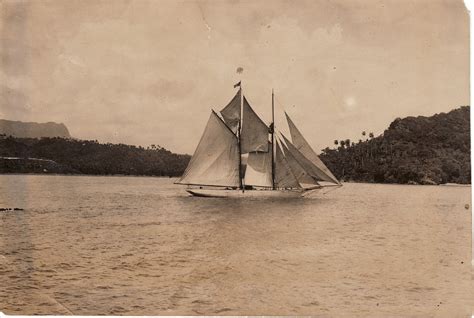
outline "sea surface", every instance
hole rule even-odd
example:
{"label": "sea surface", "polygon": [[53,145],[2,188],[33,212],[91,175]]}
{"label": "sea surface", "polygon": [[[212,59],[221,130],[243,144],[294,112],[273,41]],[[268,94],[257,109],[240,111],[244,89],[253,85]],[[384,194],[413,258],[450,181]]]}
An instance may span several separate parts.
{"label": "sea surface", "polygon": [[298,199],[218,199],[189,197],[182,187],[173,184],[173,178],[15,175],[0,175],[0,207],[17,207],[25,210],[0,212],[0,310],[7,314],[146,315],[247,315],[404,316],[408,315],[462,317],[472,314],[470,187],[384,185],[348,183],[338,190]]}

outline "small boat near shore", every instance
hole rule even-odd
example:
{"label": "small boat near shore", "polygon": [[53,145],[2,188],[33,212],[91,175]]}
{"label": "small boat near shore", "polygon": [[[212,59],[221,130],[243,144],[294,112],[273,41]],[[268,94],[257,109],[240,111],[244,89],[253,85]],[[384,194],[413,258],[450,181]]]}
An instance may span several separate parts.
{"label": "small boat near shore", "polygon": [[233,86],[240,88],[229,103],[218,113],[212,110],[210,117],[199,143],[183,175],[176,183],[189,186],[186,191],[193,196],[201,197],[236,198],[264,197],[283,198],[300,197],[327,187],[340,187],[341,183],[323,163],[287,114],[285,114],[291,136],[291,140],[280,131],[275,129],[274,110],[274,94],[272,90],[272,122],[268,125],[257,115],[243,94],[241,82]]}

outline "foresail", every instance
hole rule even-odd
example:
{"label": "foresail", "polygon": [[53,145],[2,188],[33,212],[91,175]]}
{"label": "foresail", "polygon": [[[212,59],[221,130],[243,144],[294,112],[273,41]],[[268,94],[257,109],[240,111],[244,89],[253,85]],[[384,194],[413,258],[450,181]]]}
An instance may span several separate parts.
{"label": "foresail", "polygon": [[[293,145],[291,141],[286,138],[283,134],[281,134],[288,149],[288,150],[302,168],[313,178],[318,181],[327,181],[328,177],[327,174],[318,167],[311,161],[307,158]],[[333,180],[329,182],[334,182]]]}
{"label": "foresail", "polygon": [[284,155],[280,145],[276,144],[275,172],[275,185],[279,188],[301,188],[301,186],[296,178],[292,172],[290,167]]}
{"label": "foresail", "polygon": [[290,131],[292,143],[300,153],[304,156],[316,166],[320,172],[318,176],[322,181],[326,181],[335,183],[339,184],[339,181],[337,179],[321,160],[318,156],[314,151],[290,118],[286,112],[285,113]]}
{"label": "foresail", "polygon": [[286,159],[287,159],[288,164],[294,175],[300,184],[317,185],[319,184],[315,178],[311,177],[310,173],[307,172],[298,162],[294,156],[289,150],[287,146],[283,143],[281,143],[282,148]]}
{"label": "foresail", "polygon": [[242,154],[259,151],[262,152],[268,152],[268,136],[269,132],[268,127],[259,117],[254,111],[249,104],[244,96],[243,102],[242,115],[242,121],[241,144]]}
{"label": "foresail", "polygon": [[215,112],[212,112],[200,141],[182,177],[177,183],[199,185],[228,186],[235,187],[239,187],[239,154],[237,138]]}
{"label": "foresail", "polygon": [[241,91],[239,88],[239,90],[232,100],[231,100],[227,106],[223,108],[220,112],[224,120],[227,125],[234,133],[235,134],[237,134],[239,127],[241,107]]}
{"label": "foresail", "polygon": [[250,152],[248,156],[246,167],[245,178],[245,184],[248,185],[263,187],[272,187],[272,174],[271,143],[268,146],[269,152]]}

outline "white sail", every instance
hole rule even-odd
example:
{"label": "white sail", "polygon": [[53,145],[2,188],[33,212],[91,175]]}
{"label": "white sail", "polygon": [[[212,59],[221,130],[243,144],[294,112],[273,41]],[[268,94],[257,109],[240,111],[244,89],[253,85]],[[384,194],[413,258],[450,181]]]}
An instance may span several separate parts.
{"label": "white sail", "polygon": [[310,173],[307,172],[298,162],[294,156],[289,150],[287,146],[283,143],[281,143],[281,144],[285,157],[286,158],[290,168],[292,170],[293,174],[296,178],[300,184],[316,185],[320,185],[319,184],[316,179],[312,178]]}
{"label": "white sail", "polygon": [[284,155],[280,145],[277,142],[276,146],[275,167],[275,185],[279,188],[301,188],[301,186],[296,178],[292,172],[290,167]]}
{"label": "white sail", "polygon": [[238,142],[237,138],[213,110],[200,141],[182,177],[177,183],[197,185],[230,186],[235,187],[239,186],[239,155]]}
{"label": "white sail", "polygon": [[269,152],[250,152],[248,156],[246,167],[245,176],[245,184],[248,185],[262,187],[272,187],[272,162],[271,143],[268,146]]}
{"label": "white sail", "polygon": [[299,152],[316,166],[315,172],[322,181],[326,181],[335,183],[339,184],[339,181],[337,179],[321,160],[311,147],[297,128],[286,112],[285,113],[290,131],[292,143]]}
{"label": "white sail", "polygon": [[259,117],[254,111],[249,104],[244,96],[243,102],[242,115],[241,148],[242,154],[253,152],[268,152],[268,136],[269,132],[268,127]]}
{"label": "white sail", "polygon": [[239,90],[232,100],[229,102],[227,106],[223,108],[220,112],[224,120],[228,127],[232,130],[234,134],[237,134],[239,128],[241,109],[241,91],[239,88]]}
{"label": "white sail", "polygon": [[[313,178],[318,181],[327,181],[327,175],[312,162],[301,153],[291,142],[288,138],[282,134],[281,135],[288,149],[288,150],[302,168]],[[329,181],[332,182],[334,181]]]}
{"label": "white sail", "polygon": [[[269,143],[269,128],[260,118],[251,107],[240,89],[227,106],[222,109],[220,118],[213,110],[198,145],[183,175],[177,183],[191,185],[202,186],[198,189],[187,189],[190,194],[198,196],[224,196],[235,195],[242,196],[248,191],[234,191],[244,184],[249,186],[270,188],[274,185],[278,191],[249,191],[253,193],[271,193],[298,195],[304,192],[323,187],[321,181],[327,181],[339,184],[337,180],[312,149],[286,113],[292,141],[281,134],[282,138],[275,138],[275,144]],[[207,186],[223,187],[228,189],[213,189]],[[274,121],[273,114],[273,100],[272,103],[272,121]]]}

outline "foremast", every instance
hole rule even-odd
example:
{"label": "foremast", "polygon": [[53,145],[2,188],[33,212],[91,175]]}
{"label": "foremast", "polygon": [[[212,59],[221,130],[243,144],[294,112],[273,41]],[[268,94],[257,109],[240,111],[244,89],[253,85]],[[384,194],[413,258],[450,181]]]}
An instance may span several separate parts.
{"label": "foremast", "polygon": [[243,97],[242,84],[240,80],[238,84],[240,92],[240,110],[238,126],[238,132],[237,136],[238,140],[239,160],[239,189],[243,191],[244,191],[243,179],[242,168],[242,147],[241,143],[242,125],[242,117],[243,101]]}
{"label": "foremast", "polygon": [[275,190],[275,166],[274,153],[275,149],[274,145],[275,141],[274,134],[275,129],[274,112],[274,92],[272,88],[272,122],[270,127],[271,137],[271,152],[272,150],[271,157],[271,172],[272,186],[272,190]]}

